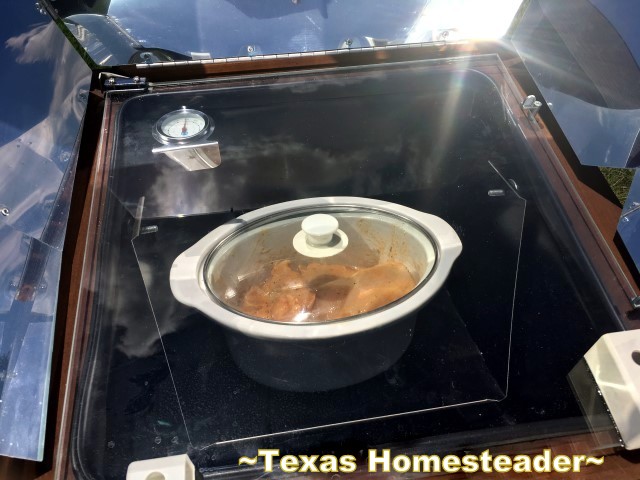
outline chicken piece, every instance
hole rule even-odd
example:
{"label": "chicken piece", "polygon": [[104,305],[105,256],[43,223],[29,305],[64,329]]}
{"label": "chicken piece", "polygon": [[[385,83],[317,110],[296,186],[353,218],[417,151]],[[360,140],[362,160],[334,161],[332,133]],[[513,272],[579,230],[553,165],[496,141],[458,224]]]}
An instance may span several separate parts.
{"label": "chicken piece", "polygon": [[292,269],[288,260],[275,263],[266,281],[259,285],[254,285],[245,294],[240,306],[240,310],[247,314],[266,319],[281,321],[292,321],[300,314],[310,311],[315,301],[315,293],[306,286],[300,274]]}
{"label": "chicken piece", "polygon": [[326,264],[313,262],[306,265],[300,266],[300,271],[305,282],[311,289],[315,291],[316,296],[313,310],[314,318],[319,321],[332,320],[341,317],[340,309],[341,309],[345,299],[353,285],[351,278],[359,271],[354,267],[336,264]]}
{"label": "chicken piece", "polygon": [[245,313],[262,318],[280,321],[292,321],[301,314],[310,313],[314,319],[319,321],[343,318],[371,311],[393,302],[410,292],[417,284],[404,265],[398,262],[390,262],[363,269],[342,265],[329,265],[318,263],[311,263],[299,267],[299,272],[291,268],[291,261],[285,260],[274,264],[269,275],[261,284],[252,286],[243,297],[240,308]]}
{"label": "chicken piece", "polygon": [[305,266],[300,266],[300,272],[305,283],[312,288],[316,288],[326,283],[342,278],[349,278],[356,274],[358,270],[354,267],[334,264],[310,263]]}
{"label": "chicken piece", "polygon": [[388,304],[402,297],[411,291],[417,283],[404,265],[398,262],[389,262],[369,268],[360,270],[351,278],[353,285],[346,296],[339,317],[347,317],[371,311]]}

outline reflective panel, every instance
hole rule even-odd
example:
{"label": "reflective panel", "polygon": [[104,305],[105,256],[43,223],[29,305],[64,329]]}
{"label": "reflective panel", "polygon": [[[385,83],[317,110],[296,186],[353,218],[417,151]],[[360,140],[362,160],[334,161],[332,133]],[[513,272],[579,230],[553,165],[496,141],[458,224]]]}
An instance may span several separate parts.
{"label": "reflective panel", "polygon": [[560,2],[553,0],[534,0],[528,7],[514,35],[513,42],[544,98],[581,162],[585,164],[613,167],[634,167],[640,165],[640,69],[637,62],[640,57],[640,34],[629,22],[640,17],[640,3],[626,0],[603,1],[599,0],[569,0]]}
{"label": "reflective panel", "polygon": [[97,64],[107,65],[237,57],[244,57],[329,50],[346,50],[425,42],[449,42],[472,38],[499,38],[506,32],[522,0],[405,0],[401,2],[390,2],[383,0],[273,0],[268,2],[257,0],[186,0],[178,2],[167,0],[148,2],[117,0],[106,2],[60,0],[55,2],[56,9],[70,29]]}
{"label": "reflective panel", "polygon": [[14,3],[0,20],[3,47],[0,51],[0,82],[2,109],[0,115],[0,282],[0,454],[36,460],[42,459],[51,359],[51,352],[63,245],[76,160],[76,141],[85,109],[91,72],[66,39],[55,23],[38,13],[32,4]]}
{"label": "reflective panel", "polygon": [[640,270],[640,172],[637,170],[629,192],[618,226],[618,231],[629,252],[635,263],[636,267]]}

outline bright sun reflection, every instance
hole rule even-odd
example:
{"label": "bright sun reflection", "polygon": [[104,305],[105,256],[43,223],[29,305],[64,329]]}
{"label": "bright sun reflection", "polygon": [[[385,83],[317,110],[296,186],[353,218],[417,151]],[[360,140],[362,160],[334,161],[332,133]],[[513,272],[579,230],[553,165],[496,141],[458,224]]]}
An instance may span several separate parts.
{"label": "bright sun reflection", "polygon": [[418,19],[410,30],[405,43],[414,43],[446,40],[450,41],[480,39],[498,39],[506,33],[523,0],[430,0],[426,4]]}

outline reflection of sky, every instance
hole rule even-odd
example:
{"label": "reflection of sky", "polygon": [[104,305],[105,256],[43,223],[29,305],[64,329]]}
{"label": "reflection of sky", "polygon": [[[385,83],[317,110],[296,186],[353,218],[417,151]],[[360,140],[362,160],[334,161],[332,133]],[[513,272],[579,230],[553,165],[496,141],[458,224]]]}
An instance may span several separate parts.
{"label": "reflection of sky", "polygon": [[[623,17],[628,16],[637,19],[640,12],[640,2],[611,2],[623,8],[613,9],[596,0],[592,2],[577,0],[562,2],[551,0],[540,0],[531,3],[514,36],[514,45],[539,88],[545,101],[583,164],[616,167],[633,166],[637,159],[630,158],[640,127],[640,111],[637,107],[638,80],[640,73],[637,62],[629,53],[640,47],[640,36],[629,28]],[[576,25],[576,16],[584,21],[589,20],[589,28]],[[603,8],[599,11],[592,3]],[[601,51],[600,45],[607,45]],[[622,27],[618,32],[614,27]]]}
{"label": "reflection of sky", "polygon": [[636,60],[640,59],[640,36],[638,28],[638,21],[640,18],[640,2],[636,0],[631,1],[627,0],[590,0],[609,20],[624,39]]}
{"label": "reflection of sky", "polygon": [[448,30],[450,41],[465,38],[499,38],[506,32],[522,0],[405,0],[398,2],[383,0],[301,0],[296,3],[290,0],[186,0],[178,2],[163,0],[152,2],[141,0],[112,0],[107,13],[137,40],[149,47],[163,48],[181,53],[206,52],[215,58],[247,55],[247,46],[254,46],[256,54],[268,54],[340,49],[346,39],[351,39],[353,48],[366,46],[365,37],[400,43],[408,43],[438,41],[443,30]]}
{"label": "reflection of sky", "polygon": [[[41,87],[42,77],[51,79],[51,66],[55,60],[45,63],[17,63],[21,52],[7,45],[7,40],[25,33],[26,28],[41,28],[46,22],[48,18],[35,14],[33,3],[17,2],[12,2],[11,7],[12,15],[0,15],[0,86],[0,91],[13,93],[2,95],[2,109],[0,109],[0,145],[4,144],[18,136],[20,132],[26,130],[45,118],[49,109],[41,107],[51,104],[52,90]],[[21,95],[16,94],[17,85],[29,92],[30,101],[26,102]],[[26,26],[24,22],[16,22],[15,18],[21,18],[41,21],[34,25]]]}
{"label": "reflection of sky", "polygon": [[640,207],[640,178],[640,170],[636,170],[636,173],[627,200],[623,209],[623,214],[618,225],[618,230],[620,235],[635,263],[640,271]]}
{"label": "reflection of sky", "polygon": [[246,54],[247,45],[257,45],[263,54],[330,49],[337,49],[345,39],[368,36],[390,40],[402,40],[425,5],[426,0],[406,0],[399,2],[380,0],[302,0],[296,5],[290,0],[257,1],[253,0],[194,0],[149,2],[145,0],[112,0],[108,13],[119,20],[122,27],[130,29],[133,36],[150,47],[160,47],[179,52],[208,52],[214,57],[228,57]]}
{"label": "reflection of sky", "polygon": [[570,140],[573,148],[582,164],[615,167],[626,167],[632,148],[640,130],[640,110],[624,110],[610,109],[590,104],[580,99],[562,92],[540,86],[540,89],[552,112],[560,121],[564,133]]}

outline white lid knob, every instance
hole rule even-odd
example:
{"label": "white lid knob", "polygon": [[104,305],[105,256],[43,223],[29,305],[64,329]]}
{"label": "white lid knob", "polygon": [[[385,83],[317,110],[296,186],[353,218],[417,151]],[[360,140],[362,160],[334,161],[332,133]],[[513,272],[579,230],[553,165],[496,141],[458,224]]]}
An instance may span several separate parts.
{"label": "white lid knob", "polygon": [[315,214],[307,217],[302,221],[301,227],[306,236],[307,243],[313,246],[324,246],[329,245],[332,241],[334,236],[338,231],[339,226],[338,221],[335,217],[327,214]]}
{"label": "white lid knob", "polygon": [[293,247],[299,253],[305,256],[315,258],[323,258],[333,256],[345,250],[348,244],[348,237],[339,227],[338,220],[333,216],[325,214],[315,214],[307,217],[302,221],[301,230],[293,237]]}

